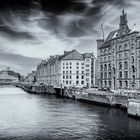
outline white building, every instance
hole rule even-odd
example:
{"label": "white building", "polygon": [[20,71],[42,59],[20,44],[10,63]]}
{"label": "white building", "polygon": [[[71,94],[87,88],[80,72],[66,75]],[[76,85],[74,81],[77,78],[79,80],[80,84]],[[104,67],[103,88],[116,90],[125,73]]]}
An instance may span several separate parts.
{"label": "white building", "polygon": [[60,87],[62,84],[63,88],[64,86],[68,87],[70,86],[83,87],[87,86],[88,87],[95,86],[95,67],[96,59],[93,53],[88,53],[82,54],[76,51],[77,50],[73,50],[71,51],[64,51],[64,54],[60,56],[61,55],[51,56],[47,61],[43,61],[38,65],[37,70],[37,82],[40,84],[52,85],[55,87]]}

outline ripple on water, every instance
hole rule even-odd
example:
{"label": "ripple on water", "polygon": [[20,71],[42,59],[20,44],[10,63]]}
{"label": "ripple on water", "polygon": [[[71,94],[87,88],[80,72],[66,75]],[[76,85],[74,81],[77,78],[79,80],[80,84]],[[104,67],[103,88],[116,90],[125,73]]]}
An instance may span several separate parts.
{"label": "ripple on water", "polygon": [[0,139],[8,138],[21,140],[20,139],[51,139],[73,139],[77,140],[86,139],[107,139],[109,140],[117,138],[118,139],[126,139],[124,138],[139,139],[140,137],[140,122],[134,119],[128,118],[126,113],[120,110],[97,106],[84,104],[76,101],[72,101],[67,99],[60,99],[53,96],[49,96],[31,95],[18,88],[0,88]]}

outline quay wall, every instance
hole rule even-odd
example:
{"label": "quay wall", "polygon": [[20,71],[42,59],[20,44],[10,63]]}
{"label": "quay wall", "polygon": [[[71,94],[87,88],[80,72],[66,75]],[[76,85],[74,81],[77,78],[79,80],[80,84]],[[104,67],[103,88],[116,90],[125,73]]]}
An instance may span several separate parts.
{"label": "quay wall", "polygon": [[75,97],[76,99],[82,101],[80,100],[84,101],[89,102],[87,101],[92,102],[97,104],[101,104],[114,107],[127,108],[127,101],[128,97],[123,96],[109,95],[103,95],[91,93],[82,93],[82,92],[79,94],[80,93],[75,91]]}
{"label": "quay wall", "polygon": [[127,112],[129,116],[137,118],[140,118],[140,100],[134,99],[129,99],[128,102],[128,108]]}
{"label": "quay wall", "polygon": [[94,91],[90,92],[85,90],[77,89],[70,89],[64,88],[65,89],[56,88],[52,87],[54,86],[35,85],[31,84],[22,84],[18,83],[16,86],[23,89],[24,90],[30,93],[39,94],[53,94],[57,95],[61,97],[65,97],[78,100],[79,101],[84,102],[101,105],[112,107],[116,107],[127,110],[128,115],[133,117],[140,118],[140,97],[137,93],[136,95],[132,94],[117,94],[104,92]]}
{"label": "quay wall", "polygon": [[56,94],[57,93],[54,87],[53,86],[49,86],[45,85],[47,86],[42,85],[38,85],[28,84],[19,83],[15,85],[17,86],[16,87],[22,88],[24,90],[29,93],[40,94]]}

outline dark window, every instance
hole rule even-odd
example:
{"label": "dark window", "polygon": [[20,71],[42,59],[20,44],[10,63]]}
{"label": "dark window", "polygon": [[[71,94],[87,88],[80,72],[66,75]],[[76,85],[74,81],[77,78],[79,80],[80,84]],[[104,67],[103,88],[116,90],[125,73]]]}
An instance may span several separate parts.
{"label": "dark window", "polygon": [[101,65],[101,71],[103,71],[103,65]]}
{"label": "dark window", "polygon": [[125,88],[128,88],[128,81],[125,81]]}
{"label": "dark window", "polygon": [[134,56],[132,56],[132,63],[134,63]]}
{"label": "dark window", "polygon": [[119,81],[119,85],[121,89],[122,87],[122,81]]}
{"label": "dark window", "polygon": [[66,79],[68,79],[68,75],[66,75]]}
{"label": "dark window", "polygon": [[120,52],[122,50],[122,46],[120,44],[119,49]]}
{"label": "dark window", "polygon": [[122,64],[123,63],[119,62],[119,69],[122,70]]}
{"label": "dark window", "polygon": [[79,75],[78,76],[77,74],[76,79],[79,79]]}
{"label": "dark window", "polygon": [[124,63],[124,69],[128,69],[128,62],[126,60]]}
{"label": "dark window", "polygon": [[109,87],[111,87],[111,81],[109,81]]}
{"label": "dark window", "polygon": [[119,72],[119,78],[122,78],[122,72]]}

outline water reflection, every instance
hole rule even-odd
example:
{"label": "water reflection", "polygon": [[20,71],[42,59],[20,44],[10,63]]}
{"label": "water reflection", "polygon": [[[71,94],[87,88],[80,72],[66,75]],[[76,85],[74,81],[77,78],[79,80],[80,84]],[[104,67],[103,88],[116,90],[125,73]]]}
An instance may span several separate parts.
{"label": "water reflection", "polygon": [[26,93],[22,90],[17,88],[1,88],[0,91],[0,138],[3,139],[7,138],[18,139],[77,139],[95,139],[93,140],[100,139],[106,139],[110,140],[115,139],[125,139],[123,138],[132,139],[136,139],[140,138],[140,121],[128,118],[126,113],[120,110],[116,109],[111,109],[104,107],[89,105],[65,99],[59,99],[52,96],[47,96],[31,95]]}

